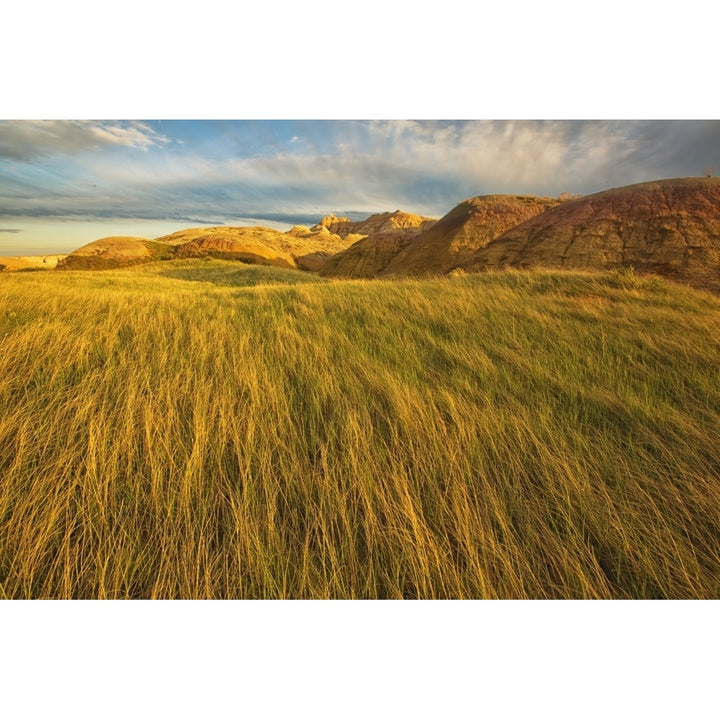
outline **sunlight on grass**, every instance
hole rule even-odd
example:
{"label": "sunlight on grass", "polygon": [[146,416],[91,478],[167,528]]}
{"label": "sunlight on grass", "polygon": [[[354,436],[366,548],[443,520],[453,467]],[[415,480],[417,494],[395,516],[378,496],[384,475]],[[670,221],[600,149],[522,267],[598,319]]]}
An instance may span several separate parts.
{"label": "sunlight on grass", "polygon": [[720,298],[661,281],[617,274],[501,273],[418,281],[329,281],[294,271],[202,260],[160,263],[127,270],[0,275],[0,590],[8,598],[585,598],[718,597],[720,586]]}

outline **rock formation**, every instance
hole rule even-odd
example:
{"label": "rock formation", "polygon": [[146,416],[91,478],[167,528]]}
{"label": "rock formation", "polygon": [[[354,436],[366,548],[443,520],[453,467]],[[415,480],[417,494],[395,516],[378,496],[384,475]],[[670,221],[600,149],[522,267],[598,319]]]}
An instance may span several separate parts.
{"label": "rock formation", "polygon": [[323,218],[320,223],[311,229],[315,230],[324,227],[343,238],[350,235],[363,236],[380,233],[395,232],[414,234],[430,227],[435,223],[435,219],[398,211],[374,214],[362,221],[352,222],[346,217],[337,217],[330,215]]}
{"label": "rock formation", "polygon": [[433,226],[417,236],[394,256],[381,273],[385,276],[398,275],[424,275],[444,273],[470,257],[475,250],[484,246],[510,228],[559,204],[558,200],[528,196],[500,195],[488,195],[471,198],[461,203],[440,219]]}
{"label": "rock formation", "polygon": [[[278,249],[263,239],[267,240],[267,234],[263,232],[227,233],[208,232],[176,247],[175,258],[191,258],[212,257],[236,260],[252,264],[261,264],[292,268],[295,267],[294,259],[288,254]],[[267,230],[264,228],[260,229],[252,228],[252,230]]]}
{"label": "rock formation", "polygon": [[599,270],[633,266],[636,271],[656,274],[720,291],[720,179],[698,177],[655,181],[613,189],[563,203],[507,231],[459,265],[465,271],[474,271],[506,267],[529,268],[536,267]]}

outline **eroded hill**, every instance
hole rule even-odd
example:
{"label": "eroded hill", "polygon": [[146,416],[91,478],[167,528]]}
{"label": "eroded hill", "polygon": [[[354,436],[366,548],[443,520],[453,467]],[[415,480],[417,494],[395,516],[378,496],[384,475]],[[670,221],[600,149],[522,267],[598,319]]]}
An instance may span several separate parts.
{"label": "eroded hill", "polygon": [[656,274],[716,291],[720,290],[720,178],[681,178],[655,181],[613,189],[566,202],[510,229],[476,252],[459,266],[470,272],[507,267],[528,268],[532,267],[595,270],[614,269],[632,266],[639,272]]}
{"label": "eroded hill", "polygon": [[107,237],[88,244],[58,260],[58,269],[95,269],[123,267],[162,259],[215,257],[316,272],[325,277],[367,278],[439,275],[459,269],[470,273],[506,267],[597,270],[631,267],[641,273],[652,273],[720,292],[720,178],[684,178],[647,182],[568,200],[522,195],[483,195],[463,201],[439,220],[397,211],[375,214],[360,222],[328,215],[313,227],[297,226],[286,232],[264,227],[214,227],[192,228],[155,239],[131,237]]}
{"label": "eroded hill", "polygon": [[112,236],[97,240],[87,244],[67,255],[57,263],[57,269],[108,269],[129,266],[166,258],[172,255],[172,248],[165,244],[144,238]]}
{"label": "eroded hill", "polygon": [[558,200],[528,196],[490,195],[471,198],[461,203],[440,219],[415,234],[388,232],[370,235],[330,259],[320,270],[321,275],[339,277],[368,278],[382,276],[441,275],[471,256],[474,251],[515,225],[558,204]]}
{"label": "eroded hill", "polygon": [[467,199],[455,207],[430,228],[419,235],[398,252],[382,271],[381,275],[424,275],[444,273],[471,256],[474,251],[485,246],[508,229],[559,204],[558,200],[544,197],[505,195],[487,195]]}
{"label": "eroded hill", "polygon": [[430,228],[438,219],[426,217],[398,211],[374,214],[362,221],[352,222],[346,217],[338,217],[331,215],[324,217],[313,229],[327,228],[331,232],[339,235],[344,238],[351,236],[355,236],[354,240],[361,239],[357,236],[367,236],[379,233],[403,233],[414,234]]}
{"label": "eroded hill", "polygon": [[192,228],[151,240],[143,238],[121,237],[108,237],[90,243],[69,254],[58,266],[62,269],[94,269],[122,267],[162,259],[213,257],[238,260],[243,262],[309,270],[317,270],[327,258],[350,244],[351,240],[346,240],[324,228],[319,231],[312,231],[306,228],[295,228],[287,233],[264,227],[221,227]]}

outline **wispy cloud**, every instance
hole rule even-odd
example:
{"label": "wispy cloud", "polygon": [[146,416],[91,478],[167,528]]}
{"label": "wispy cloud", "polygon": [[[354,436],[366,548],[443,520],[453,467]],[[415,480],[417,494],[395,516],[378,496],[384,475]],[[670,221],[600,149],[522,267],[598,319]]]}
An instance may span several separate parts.
{"label": "wispy cloud", "polygon": [[89,150],[96,150],[106,147],[126,147],[145,148],[167,142],[167,138],[158,133],[145,123],[134,121],[44,120],[11,121],[0,121],[0,157],[22,161],[28,160],[38,156],[59,155],[70,155]]}
{"label": "wispy cloud", "polygon": [[22,230],[20,229],[0,228],[0,233],[3,233],[14,234],[22,232]]}
{"label": "wispy cloud", "polygon": [[17,161],[0,168],[0,214],[15,225],[14,217],[131,218],[188,221],[194,224],[234,223],[239,218],[275,219],[280,222],[305,224],[327,212],[364,213],[400,209],[439,217],[468,196],[494,193],[557,195],[564,191],[588,193],[619,185],[665,177],[699,175],[707,165],[720,165],[720,121],[439,121],[379,120],[375,121],[335,121],[184,123],[43,121],[0,123],[0,153]]}

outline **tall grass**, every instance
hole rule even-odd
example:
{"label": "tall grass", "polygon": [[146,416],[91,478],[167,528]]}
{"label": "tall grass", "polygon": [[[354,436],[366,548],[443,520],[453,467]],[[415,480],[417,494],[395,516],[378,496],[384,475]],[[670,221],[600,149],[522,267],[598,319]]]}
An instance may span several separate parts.
{"label": "tall grass", "polygon": [[111,271],[0,276],[0,594],[10,598],[687,598],[720,597],[720,299],[700,292],[626,274],[501,273],[422,281],[327,281],[292,271],[213,261],[182,261]]}

